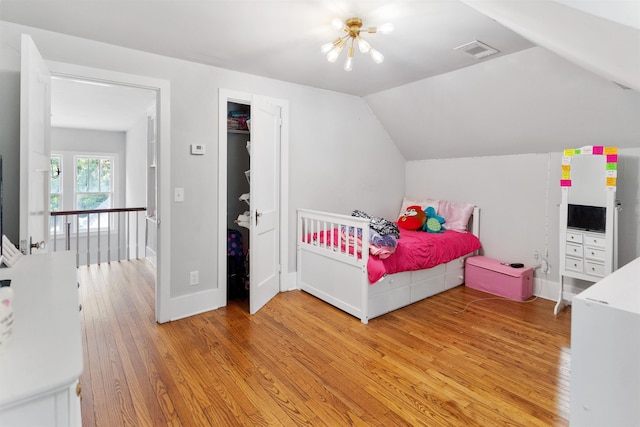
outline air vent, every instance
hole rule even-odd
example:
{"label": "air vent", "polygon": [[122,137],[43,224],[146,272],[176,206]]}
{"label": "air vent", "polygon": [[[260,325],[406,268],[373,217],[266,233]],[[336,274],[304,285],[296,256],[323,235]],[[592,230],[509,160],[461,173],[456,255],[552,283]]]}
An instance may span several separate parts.
{"label": "air vent", "polygon": [[499,51],[477,40],[474,41],[460,46],[453,49],[458,50],[467,54],[477,59],[481,59],[494,54]]}

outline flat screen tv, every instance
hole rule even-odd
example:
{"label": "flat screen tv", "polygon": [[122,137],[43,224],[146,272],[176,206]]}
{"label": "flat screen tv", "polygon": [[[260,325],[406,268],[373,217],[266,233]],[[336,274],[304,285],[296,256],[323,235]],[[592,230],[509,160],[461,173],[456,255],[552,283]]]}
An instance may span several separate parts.
{"label": "flat screen tv", "polygon": [[604,233],[606,230],[606,207],[580,205],[568,204],[568,212],[567,227],[587,231],[600,232]]}

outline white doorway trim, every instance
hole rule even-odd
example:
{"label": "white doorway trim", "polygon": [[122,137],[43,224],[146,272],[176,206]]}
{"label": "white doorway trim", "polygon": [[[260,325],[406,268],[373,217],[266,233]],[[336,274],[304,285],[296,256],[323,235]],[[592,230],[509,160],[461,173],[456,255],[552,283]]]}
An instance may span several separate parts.
{"label": "white doorway trim", "polygon": [[[227,292],[226,288],[227,274],[227,238],[227,146],[227,103],[232,102],[251,105],[253,94],[221,88],[219,92],[219,132],[218,141],[219,145],[218,158],[218,244],[218,294],[221,299],[215,304],[219,307],[227,305]],[[280,280],[280,292],[292,289],[288,282],[289,275],[288,258],[288,238],[289,222],[288,218],[289,170],[289,104],[287,100],[268,98],[274,105],[280,107],[282,123],[281,129],[280,160],[281,169],[280,174],[280,263],[281,267]]]}
{"label": "white doorway trim", "polygon": [[170,286],[171,256],[170,233],[171,227],[170,216],[171,210],[170,173],[171,169],[170,158],[170,81],[155,78],[112,71],[53,61],[46,61],[50,68],[52,74],[65,77],[91,80],[120,85],[125,85],[153,90],[157,92],[157,148],[157,163],[158,167],[157,188],[157,217],[158,223],[156,281],[155,297],[156,301],[156,322],[163,323],[171,320],[170,310],[171,304]]}

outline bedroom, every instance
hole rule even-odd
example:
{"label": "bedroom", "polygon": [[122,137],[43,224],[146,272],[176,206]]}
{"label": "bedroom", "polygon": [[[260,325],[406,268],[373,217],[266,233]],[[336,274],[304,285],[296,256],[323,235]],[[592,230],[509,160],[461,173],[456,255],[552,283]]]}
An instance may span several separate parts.
{"label": "bedroom", "polygon": [[[283,290],[295,288],[295,214],[297,207],[347,213],[356,208],[389,218],[395,217],[403,196],[436,198],[475,203],[483,209],[483,242],[486,255],[532,264],[534,251],[548,255],[550,274],[536,277],[536,293],[552,299],[557,292],[557,214],[560,150],[602,142],[621,147],[622,166],[631,179],[620,183],[619,194],[625,205],[621,217],[620,266],[640,255],[640,231],[637,225],[638,193],[638,126],[639,96],[637,90],[626,90],[540,47],[533,47],[468,67],[362,97],[333,92],[171,58],[2,21],[2,58],[5,93],[17,99],[18,33],[30,33],[46,59],[164,79],[171,83],[171,150],[170,185],[165,187],[165,199],[170,199],[172,187],[185,187],[185,203],[170,205],[170,248],[168,255],[169,318],[177,318],[223,305],[215,298],[219,273],[208,243],[217,240],[217,191],[201,184],[218,182],[216,150],[218,90],[227,88],[284,99],[290,103],[290,125],[288,221],[288,257],[283,258]],[[4,151],[16,153],[19,130],[17,123],[17,102],[3,104]],[[310,167],[305,160],[308,152],[314,152],[319,165],[332,160],[336,172],[329,174],[321,167]],[[188,145],[195,143],[209,144],[210,149],[205,157],[189,156]],[[17,206],[17,188],[6,185],[7,206]],[[193,270],[200,270],[200,284],[196,289],[189,286],[189,272]],[[384,165],[384,176],[371,176],[370,165]],[[347,159],[367,151],[367,162],[352,162]],[[405,110],[425,119],[407,119],[397,115]],[[422,138],[436,143],[410,145]],[[5,225],[5,231],[18,228],[15,222]],[[195,217],[191,214],[195,209],[209,214]],[[17,215],[6,215],[5,221],[17,221]],[[472,172],[475,186],[466,185]],[[416,98],[414,93],[425,93],[424,99]],[[306,191],[313,182],[315,192]],[[341,153],[337,158],[328,153]]]}
{"label": "bedroom", "polygon": [[[405,87],[359,97],[172,58],[28,26],[2,21],[0,27],[2,38],[2,104],[1,109],[2,148],[16,156],[18,138],[19,34],[24,31],[32,36],[46,59],[165,79],[171,82],[171,187],[185,187],[185,204],[171,206],[170,295],[175,307],[171,318],[183,317],[202,310],[199,303],[217,289],[218,272],[210,242],[219,240],[216,225],[218,196],[214,184],[218,181],[216,147],[219,89],[228,88],[285,99],[290,102],[289,250],[284,289],[295,287],[295,209],[308,208],[347,213],[356,208],[394,219],[404,195],[474,202],[483,209],[482,239],[486,255],[533,264],[533,252],[549,253],[550,274],[536,276],[536,294],[554,299],[558,279],[557,210],[561,149],[602,142],[621,147],[625,176],[631,177],[618,188],[624,204],[621,221],[621,266],[640,255],[640,230],[638,226],[640,151],[638,117],[640,113],[639,89],[625,90],[539,46],[466,68],[419,81]],[[203,158],[189,157],[188,146],[199,142],[211,148]],[[200,286],[194,290],[188,284],[189,270],[200,270]],[[17,207],[17,189],[6,186],[6,197]],[[17,213],[6,218],[5,230],[16,226]],[[390,97],[402,99],[402,104],[385,109]],[[411,93],[426,93],[428,101],[412,99]],[[440,141],[435,144],[409,145],[422,139]],[[371,166],[386,172],[372,178]],[[365,162],[352,162],[364,152],[368,154]],[[330,175],[325,171],[328,161],[336,166]],[[308,153],[315,153],[315,162],[310,164]],[[194,210],[207,213],[194,216]],[[452,140],[441,138],[446,133]]]}

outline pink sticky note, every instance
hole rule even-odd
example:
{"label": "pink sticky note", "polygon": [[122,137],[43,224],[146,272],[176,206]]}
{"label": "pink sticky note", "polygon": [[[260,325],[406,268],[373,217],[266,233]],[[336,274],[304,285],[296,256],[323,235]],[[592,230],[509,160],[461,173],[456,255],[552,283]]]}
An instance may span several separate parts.
{"label": "pink sticky note", "polygon": [[604,147],[602,146],[593,146],[593,155],[602,155],[604,151]]}
{"label": "pink sticky note", "polygon": [[560,183],[561,187],[571,187],[571,180],[561,180]]}
{"label": "pink sticky note", "polygon": [[609,154],[605,157],[607,157],[607,163],[617,163],[618,161],[618,155],[616,154]]}

